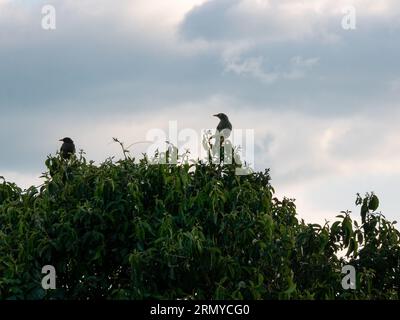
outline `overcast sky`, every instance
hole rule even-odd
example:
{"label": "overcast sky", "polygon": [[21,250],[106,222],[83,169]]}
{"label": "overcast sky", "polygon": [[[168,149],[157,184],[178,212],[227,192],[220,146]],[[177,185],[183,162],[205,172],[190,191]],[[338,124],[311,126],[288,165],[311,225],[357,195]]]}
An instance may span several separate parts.
{"label": "overcast sky", "polygon": [[[204,128],[214,128],[218,121],[211,115],[222,111],[229,115],[234,128],[255,130],[255,167],[259,170],[271,168],[272,183],[279,197],[295,198],[300,216],[311,222],[331,220],[342,210],[354,210],[354,217],[359,216],[354,204],[356,192],[376,191],[381,200],[383,213],[392,220],[399,218],[400,162],[400,63],[400,2],[396,0],[249,0],[64,0],[55,1],[27,0],[0,0],[0,175],[23,186],[40,183],[39,176],[45,170],[44,161],[48,154],[54,154],[60,146],[59,139],[70,135],[80,149],[84,149],[89,159],[100,161],[109,156],[120,156],[118,146],[110,142],[116,136],[128,144],[146,139],[147,132],[154,128],[168,129],[168,121],[177,121],[178,129],[191,128],[199,132]],[[42,6],[52,4],[56,10],[56,30],[43,30],[42,25]],[[355,7],[356,29],[344,30],[342,22],[349,6]],[[143,151],[144,145],[136,145],[131,152],[138,155]]]}

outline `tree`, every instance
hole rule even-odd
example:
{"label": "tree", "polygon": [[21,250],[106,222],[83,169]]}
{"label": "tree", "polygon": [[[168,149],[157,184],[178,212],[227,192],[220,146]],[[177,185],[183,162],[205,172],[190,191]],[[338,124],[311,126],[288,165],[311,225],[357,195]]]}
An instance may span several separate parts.
{"label": "tree", "polygon": [[[0,299],[253,299],[399,299],[400,234],[391,222],[375,212],[378,207],[375,194],[367,194],[363,200],[359,195],[356,203],[361,205],[362,225],[352,220],[346,211],[331,225],[308,224],[298,219],[294,199],[279,200],[275,197],[268,170],[244,176],[235,176],[235,165],[218,165],[201,162],[170,164],[151,164],[146,156],[136,162],[124,150],[125,158],[116,162],[110,159],[97,166],[85,159],[82,154],[66,161],[57,156],[48,158],[46,164],[48,171],[43,175],[44,183],[40,188],[31,187],[24,192],[13,183],[3,181],[0,185]],[[341,267],[347,264],[353,265],[358,273],[356,290],[344,290],[341,285],[342,278]],[[44,265],[53,265],[57,274],[57,288],[45,290],[41,287]],[[345,257],[337,255],[342,249],[347,251]]]}

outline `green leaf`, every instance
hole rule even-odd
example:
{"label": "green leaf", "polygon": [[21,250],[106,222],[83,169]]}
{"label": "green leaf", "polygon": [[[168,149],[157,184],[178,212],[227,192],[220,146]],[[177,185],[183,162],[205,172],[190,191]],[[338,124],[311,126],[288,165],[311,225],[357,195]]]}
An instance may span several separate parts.
{"label": "green leaf", "polygon": [[378,197],[374,194],[371,198],[369,204],[369,210],[373,211],[374,212],[378,209],[379,205],[379,201]]}

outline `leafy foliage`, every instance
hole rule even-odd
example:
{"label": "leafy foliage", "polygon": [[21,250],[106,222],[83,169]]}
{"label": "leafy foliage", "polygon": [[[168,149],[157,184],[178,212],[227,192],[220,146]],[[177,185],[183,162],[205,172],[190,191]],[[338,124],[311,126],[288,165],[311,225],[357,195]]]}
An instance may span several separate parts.
{"label": "leafy foliage", "polygon": [[[24,192],[14,184],[3,180],[0,184],[0,299],[392,299],[399,298],[400,268],[400,233],[380,214],[373,213],[378,209],[379,201],[375,194],[367,194],[364,199],[358,195],[357,204],[361,206],[362,225],[352,220],[348,212],[343,212],[332,225],[307,224],[298,220],[293,199],[275,199],[268,170],[244,176],[235,176],[235,165],[215,165],[201,162],[172,164],[155,164],[145,157],[136,163],[123,147],[125,159],[114,162],[111,158],[97,166],[92,162],[87,162],[83,155],[66,161],[57,156],[47,158],[43,185],[39,188],[32,187]],[[357,289],[345,291],[341,286],[341,267],[345,264],[355,265],[357,272]],[[44,291],[41,286],[42,266],[52,264],[57,272],[57,289]]]}

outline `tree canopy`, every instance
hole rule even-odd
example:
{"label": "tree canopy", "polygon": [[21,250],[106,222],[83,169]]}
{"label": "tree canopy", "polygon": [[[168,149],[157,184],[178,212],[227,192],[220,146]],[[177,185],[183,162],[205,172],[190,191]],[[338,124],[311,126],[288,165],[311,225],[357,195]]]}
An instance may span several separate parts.
{"label": "tree canopy", "polygon": [[[347,210],[337,217],[337,221],[323,225],[311,224],[299,219],[293,199],[276,199],[268,170],[243,176],[235,176],[235,165],[217,165],[202,162],[171,164],[153,164],[145,157],[137,161],[127,156],[122,160],[116,161],[109,159],[98,165],[88,161],[81,154],[69,160],[49,156],[46,162],[48,170],[43,176],[43,185],[23,190],[13,183],[5,181],[0,182],[0,299],[400,299],[400,232],[381,214],[376,212],[379,205],[378,197],[372,193],[357,197],[356,203],[361,207],[361,223],[352,220]],[[53,265],[57,274],[55,290],[44,290],[41,285],[44,265]],[[356,289],[345,290],[342,286],[344,264],[354,266],[356,273]]]}

